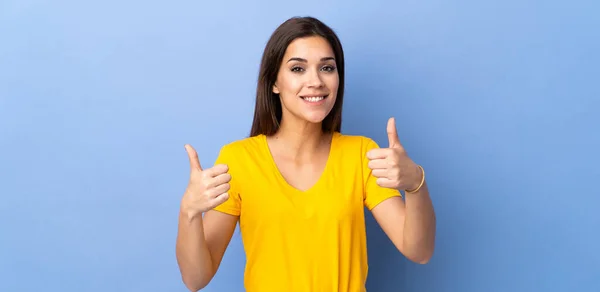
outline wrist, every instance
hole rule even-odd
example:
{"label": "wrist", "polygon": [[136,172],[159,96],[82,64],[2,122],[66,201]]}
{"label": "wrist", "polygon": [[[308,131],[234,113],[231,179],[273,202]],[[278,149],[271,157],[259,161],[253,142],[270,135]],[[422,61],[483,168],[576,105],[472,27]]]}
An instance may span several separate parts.
{"label": "wrist", "polygon": [[405,189],[406,192],[411,193],[415,193],[417,192],[421,189],[425,182],[425,174],[424,170],[420,165],[416,164],[415,165],[414,169],[415,175],[415,179],[414,179],[412,184],[411,184],[410,188]]}
{"label": "wrist", "polygon": [[188,223],[197,220],[198,217],[202,218],[201,217],[202,212],[199,212],[189,206],[188,205],[185,201],[182,201],[180,209],[180,213],[182,216]]}

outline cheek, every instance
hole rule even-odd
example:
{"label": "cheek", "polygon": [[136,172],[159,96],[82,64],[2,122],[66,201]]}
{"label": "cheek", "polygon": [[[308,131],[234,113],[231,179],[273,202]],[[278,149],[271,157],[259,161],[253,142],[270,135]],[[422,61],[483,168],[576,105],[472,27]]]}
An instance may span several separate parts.
{"label": "cheek", "polygon": [[332,90],[335,89],[337,89],[339,85],[339,76],[336,74],[332,74],[324,77],[325,82],[328,88]]}
{"label": "cheek", "polygon": [[297,101],[298,97],[297,97],[303,85],[297,80],[299,78],[290,78],[290,76],[282,76],[278,81],[278,86],[280,91],[279,95],[282,103],[288,108],[293,106],[293,104]]}
{"label": "cheek", "polygon": [[285,74],[282,74],[282,75],[278,81],[278,84],[281,91],[286,93],[287,94],[296,94],[302,87],[302,83],[300,79],[300,78],[295,77],[289,73]]}
{"label": "cheek", "polygon": [[337,95],[339,87],[339,80],[337,76],[333,76],[326,81],[326,85],[329,90],[332,94],[332,97],[335,97],[331,100],[334,101],[337,97]]}

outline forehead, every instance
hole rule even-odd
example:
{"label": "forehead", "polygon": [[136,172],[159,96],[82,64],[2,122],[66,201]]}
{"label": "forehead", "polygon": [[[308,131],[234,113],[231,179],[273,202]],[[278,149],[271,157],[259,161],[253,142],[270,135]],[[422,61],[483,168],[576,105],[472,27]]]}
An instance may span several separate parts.
{"label": "forehead", "polygon": [[328,41],[322,37],[318,36],[311,36],[309,37],[299,38],[292,41],[286,50],[285,56],[286,58],[293,57],[299,57],[307,59],[319,59],[326,57],[334,57],[334,53]]}

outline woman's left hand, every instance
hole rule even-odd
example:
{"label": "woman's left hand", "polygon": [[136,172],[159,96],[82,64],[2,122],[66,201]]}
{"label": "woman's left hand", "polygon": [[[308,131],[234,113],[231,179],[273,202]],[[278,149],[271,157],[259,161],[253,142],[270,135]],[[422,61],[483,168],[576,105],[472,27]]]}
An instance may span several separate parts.
{"label": "woman's left hand", "polygon": [[416,163],[411,160],[399,140],[395,124],[395,118],[389,118],[387,126],[387,130],[389,142],[389,148],[383,148],[373,149],[366,153],[369,160],[368,166],[372,171],[372,175],[377,177],[377,184],[382,187],[403,190],[413,190],[417,188],[421,181],[423,173]]}

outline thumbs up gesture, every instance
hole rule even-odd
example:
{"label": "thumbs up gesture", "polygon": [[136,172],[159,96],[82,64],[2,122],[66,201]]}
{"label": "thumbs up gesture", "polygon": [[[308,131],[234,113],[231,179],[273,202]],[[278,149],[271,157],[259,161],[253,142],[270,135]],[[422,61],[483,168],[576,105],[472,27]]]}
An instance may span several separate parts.
{"label": "thumbs up gesture", "polygon": [[368,166],[372,171],[372,175],[377,177],[377,184],[383,187],[401,190],[412,190],[418,187],[422,178],[422,174],[420,168],[409,157],[399,140],[395,124],[395,118],[390,118],[387,125],[387,129],[389,144],[389,148],[383,148],[373,149],[366,153],[369,160]]}
{"label": "thumbs up gesture", "polygon": [[228,198],[228,192],[230,188],[229,183],[231,179],[231,175],[229,174],[227,165],[222,164],[216,165],[211,168],[203,170],[200,164],[197,153],[191,145],[184,145],[188,155],[190,163],[190,176],[189,183],[182,199],[182,209],[187,214],[188,218],[192,218],[217,206],[225,202]]}

